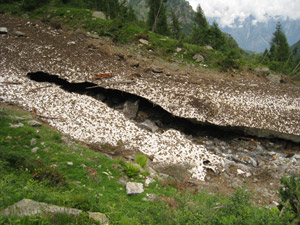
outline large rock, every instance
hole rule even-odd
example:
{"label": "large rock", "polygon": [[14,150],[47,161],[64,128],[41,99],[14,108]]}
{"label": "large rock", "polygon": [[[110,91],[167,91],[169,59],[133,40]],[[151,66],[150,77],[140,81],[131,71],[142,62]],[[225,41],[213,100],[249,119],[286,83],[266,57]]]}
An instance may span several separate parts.
{"label": "large rock", "polygon": [[103,19],[105,20],[106,18],[105,14],[103,12],[99,11],[94,11],[92,15],[94,18],[98,18]]}
{"label": "large rock", "polygon": [[0,34],[7,34],[8,33],[8,29],[5,27],[0,27]]}
{"label": "large rock", "polygon": [[254,71],[264,75],[266,75],[270,74],[270,69],[267,67],[258,67],[254,69]]}
{"label": "large rock", "polygon": [[197,54],[193,56],[193,59],[197,62],[202,63],[200,62],[204,62],[204,60],[205,60],[203,56],[199,54]]}
{"label": "large rock", "polygon": [[213,50],[213,47],[208,45],[204,47],[205,49],[209,50]]}
{"label": "large rock", "polygon": [[139,106],[139,101],[133,101],[130,100],[126,101],[124,105],[123,112],[126,117],[130,119],[134,119],[137,115],[138,110]]}
{"label": "large rock", "polygon": [[26,34],[23,32],[19,31],[15,31],[15,33],[14,34],[18,37],[26,37]]}
{"label": "large rock", "polygon": [[126,185],[126,191],[127,195],[134,195],[139,194],[144,192],[143,185],[142,183],[130,182],[129,181]]}
{"label": "large rock", "polygon": [[272,74],[268,74],[266,78],[271,82],[276,83],[281,83],[282,79],[280,75]]}
{"label": "large rock", "polygon": [[159,127],[152,121],[147,119],[148,120],[146,120],[140,124],[141,127],[153,132],[154,132],[158,131]]}
{"label": "large rock", "polygon": [[139,41],[141,44],[148,45],[149,43],[147,40],[143,39],[139,39]]}
{"label": "large rock", "polygon": [[42,125],[41,123],[35,120],[31,120],[27,122],[28,124],[29,125],[33,127],[38,127]]}
{"label": "large rock", "polygon": [[[31,216],[39,214],[64,213],[71,215],[76,216],[83,212],[83,211],[78,209],[72,208],[62,207],[41,202],[37,202],[30,199],[24,199],[8,207],[0,212],[1,217],[2,216],[15,216],[20,217],[27,216]],[[106,216],[104,214],[97,212],[88,212],[90,218],[100,222],[102,224],[108,224],[108,220]]]}

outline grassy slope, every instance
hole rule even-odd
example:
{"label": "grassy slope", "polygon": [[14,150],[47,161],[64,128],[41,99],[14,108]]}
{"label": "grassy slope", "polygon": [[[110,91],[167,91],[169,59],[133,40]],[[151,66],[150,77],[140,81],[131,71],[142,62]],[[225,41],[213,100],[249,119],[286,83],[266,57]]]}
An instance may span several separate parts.
{"label": "grassy slope", "polygon": [[[199,192],[195,194],[179,191],[175,188],[176,182],[169,181],[152,183],[142,194],[134,196],[127,196],[125,187],[117,182],[119,178],[125,176],[123,160],[112,160],[103,156],[101,152],[96,152],[76,143],[68,147],[62,142],[61,135],[44,124],[40,127],[35,128],[28,125],[26,121],[31,120],[31,115],[25,112],[10,110],[3,108],[0,112],[0,172],[1,176],[0,185],[0,211],[24,198],[27,198],[56,205],[77,208],[86,211],[92,211],[105,213],[112,224],[239,224],[244,220],[243,224],[281,224],[278,215],[278,210],[268,210],[251,206],[248,193],[240,188],[231,198]],[[34,217],[26,217],[22,219],[0,217],[0,223],[23,224],[60,224],[64,221],[70,224],[92,224],[85,215],[75,218],[58,215],[44,218]],[[155,202],[142,200],[149,193],[157,194],[158,198]],[[144,177],[142,175],[130,179],[134,181],[144,182]],[[10,124],[17,124],[22,123],[24,127],[14,128],[10,127]],[[11,116],[21,116],[27,120],[21,120]],[[38,152],[31,152],[34,147],[39,147]],[[35,144],[31,145],[33,138],[37,140]],[[74,165],[67,165],[71,161]]]}

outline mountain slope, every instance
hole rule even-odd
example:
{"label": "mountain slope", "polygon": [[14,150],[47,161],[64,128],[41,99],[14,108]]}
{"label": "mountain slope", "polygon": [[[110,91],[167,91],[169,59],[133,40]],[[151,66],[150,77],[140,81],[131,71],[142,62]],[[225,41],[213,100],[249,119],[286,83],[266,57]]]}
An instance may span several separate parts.
{"label": "mountain slope", "polygon": [[[182,23],[183,29],[186,32],[190,32],[192,26],[193,20],[193,18],[195,13],[191,6],[187,1],[183,0],[168,0],[166,4],[168,13],[172,7],[177,17],[178,16],[180,22]],[[138,18],[144,21],[148,20],[147,19],[147,14],[149,10],[147,5],[147,1],[145,0],[128,0],[128,3],[132,6],[136,13]]]}
{"label": "mountain slope", "polygon": [[[222,31],[231,34],[233,38],[237,41],[240,47],[247,50],[258,52],[263,52],[265,49],[270,47],[270,42],[273,36],[277,22],[280,21],[284,32],[290,45],[294,43],[300,39],[300,20],[284,20],[280,18],[276,18],[272,19],[265,23],[263,22],[259,22],[254,25],[253,22],[255,18],[253,17],[249,17],[241,24],[237,22],[233,28],[227,27],[221,28]],[[212,19],[210,17],[210,22]]]}

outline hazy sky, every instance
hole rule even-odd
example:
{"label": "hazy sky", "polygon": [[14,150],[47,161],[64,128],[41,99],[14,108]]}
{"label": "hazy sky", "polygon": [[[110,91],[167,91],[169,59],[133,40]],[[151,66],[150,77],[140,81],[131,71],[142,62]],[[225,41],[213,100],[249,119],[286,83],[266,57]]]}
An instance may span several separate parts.
{"label": "hazy sky", "polygon": [[217,17],[221,20],[217,22],[222,26],[229,26],[233,23],[235,19],[239,19],[241,22],[250,15],[253,15],[257,21],[267,21],[269,17],[278,16],[288,17],[291,19],[300,19],[300,0],[226,0],[188,0],[194,9],[196,10],[197,5],[200,4],[207,18],[208,17]]}

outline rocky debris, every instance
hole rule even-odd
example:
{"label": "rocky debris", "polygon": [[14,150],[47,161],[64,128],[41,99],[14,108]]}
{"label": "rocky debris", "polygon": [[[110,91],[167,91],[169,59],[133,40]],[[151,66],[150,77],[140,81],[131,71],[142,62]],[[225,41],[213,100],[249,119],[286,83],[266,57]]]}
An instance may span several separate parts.
{"label": "rocky debris", "polygon": [[31,150],[32,153],[36,153],[39,149],[39,147],[36,147]]}
{"label": "rocky debris", "polygon": [[193,58],[196,62],[201,63],[205,61],[204,57],[202,55],[198,54],[197,54],[193,56]]}
{"label": "rocky debris", "polygon": [[139,126],[148,130],[154,133],[155,131],[156,133],[159,129],[159,127],[152,121],[148,119],[145,120],[145,121],[139,124]]}
{"label": "rocky debris", "polygon": [[257,67],[253,70],[256,72],[263,75],[269,75],[270,73],[270,69],[267,67]]}
{"label": "rocky debris", "polygon": [[123,177],[122,177],[118,180],[118,184],[119,183],[123,185],[126,186],[127,182],[127,179]]}
{"label": "rocky debris", "polygon": [[155,73],[163,73],[163,68],[162,68],[158,66],[153,66],[151,69],[152,72]]}
{"label": "rocky debris", "polygon": [[209,50],[213,50],[213,47],[208,45],[204,47],[205,49]]}
{"label": "rocky debris", "polygon": [[144,201],[153,201],[153,203],[156,199],[157,201],[157,195],[152,193],[148,194],[147,192],[146,197],[143,198]]}
{"label": "rocky debris", "polygon": [[107,225],[109,224],[109,222],[106,216],[103,214],[99,212],[88,212],[89,218],[94,219],[96,221],[100,222],[100,224]]}
{"label": "rocky debris", "polygon": [[178,71],[179,70],[179,66],[177,64],[171,63],[173,64],[167,64],[167,69],[174,71]]}
{"label": "rocky debris", "polygon": [[149,177],[152,178],[153,178],[157,177],[157,173],[152,167],[148,166],[145,170],[150,173]]}
{"label": "rocky debris", "polygon": [[149,41],[144,39],[139,39],[139,42],[144,45],[149,45]]}
{"label": "rocky debris", "polygon": [[139,101],[137,100],[135,101],[130,100],[126,101],[124,105],[123,112],[126,117],[130,119],[132,119],[136,118],[139,107]]}
{"label": "rocky debris", "polygon": [[282,83],[283,79],[282,81],[281,75],[272,74],[269,74],[265,77],[271,82],[276,83],[279,84],[277,83]]}
{"label": "rocky debris", "polygon": [[25,125],[23,123],[13,124],[10,123],[10,127],[13,128],[17,128],[22,127]]}
{"label": "rocky debris", "polygon": [[140,64],[139,61],[135,60],[130,60],[129,63],[130,66],[133,67],[138,68]]}
{"label": "rocky debris", "polygon": [[41,123],[35,120],[31,120],[27,122],[27,124],[33,127],[38,127],[42,125]]}
{"label": "rocky debris", "polygon": [[133,195],[140,194],[144,192],[143,185],[142,183],[130,182],[129,181],[126,185],[126,191],[127,195]]}
{"label": "rocky debris", "polygon": [[156,181],[152,178],[151,177],[147,177],[145,181],[145,186],[148,187],[149,185],[150,184]]}
{"label": "rocky debris", "polygon": [[154,201],[157,199],[157,195],[152,193],[147,193],[146,195],[149,200]]}
{"label": "rocky debris", "polygon": [[63,143],[64,144],[69,147],[74,147],[75,144],[69,137],[63,136],[62,135],[61,139]]}
{"label": "rocky debris", "polygon": [[[72,208],[62,207],[41,202],[34,201],[30,199],[24,199],[8,207],[0,212],[1,217],[2,216],[18,216],[16,217],[31,216],[41,214],[42,214],[65,213],[71,215],[76,216],[83,212],[83,211],[78,209]],[[94,220],[99,222],[102,224],[108,224],[108,220],[106,216],[104,214],[97,212],[88,212],[90,218],[94,219]]]}
{"label": "rocky debris", "polygon": [[87,37],[91,38],[92,39],[100,39],[100,36],[97,34],[95,34],[87,33]]}
{"label": "rocky debris", "polygon": [[23,32],[19,31],[15,31],[14,34],[18,37],[26,37],[26,34]]}
{"label": "rocky debris", "polygon": [[14,120],[18,120],[21,121],[26,120],[26,118],[17,116],[12,116],[10,115],[9,117]]}
{"label": "rocky debris", "polygon": [[105,21],[106,17],[105,14],[103,12],[99,11],[94,11],[92,15],[92,17],[97,18],[104,19]]}
{"label": "rocky debris", "polygon": [[0,27],[0,34],[7,34],[8,33],[8,29],[5,27]]}

